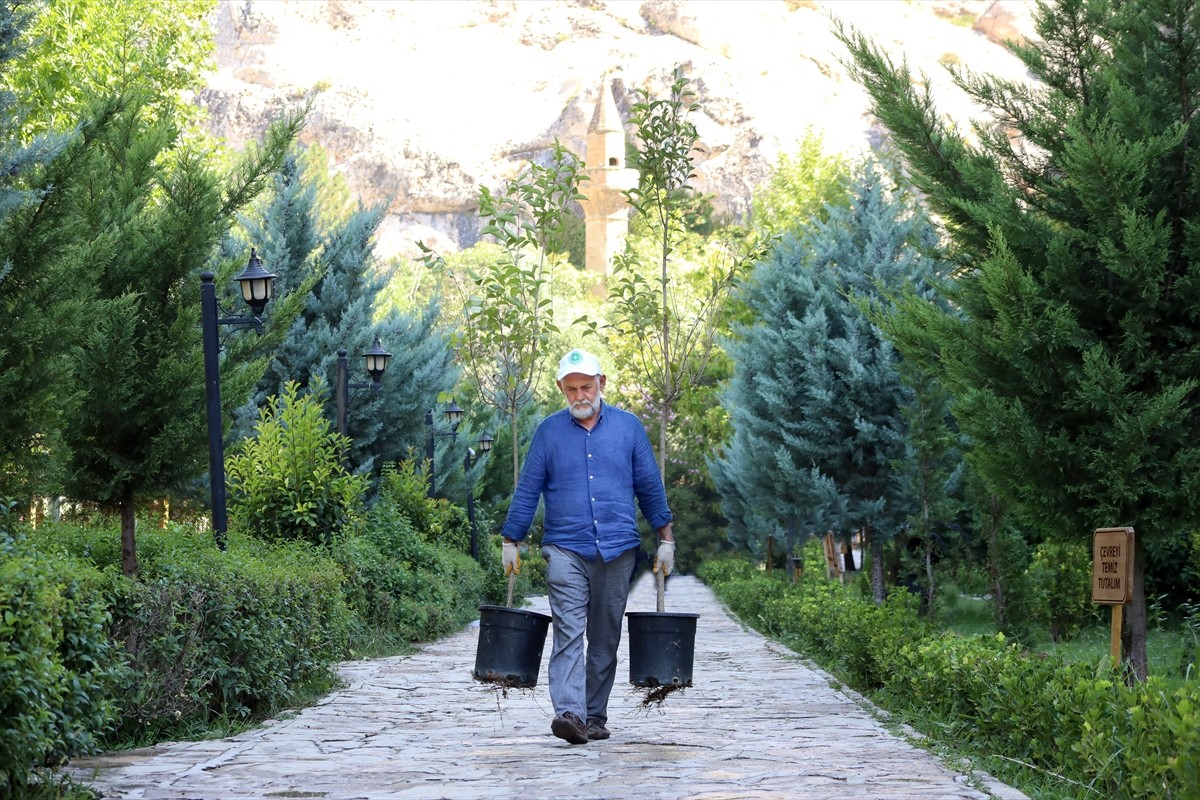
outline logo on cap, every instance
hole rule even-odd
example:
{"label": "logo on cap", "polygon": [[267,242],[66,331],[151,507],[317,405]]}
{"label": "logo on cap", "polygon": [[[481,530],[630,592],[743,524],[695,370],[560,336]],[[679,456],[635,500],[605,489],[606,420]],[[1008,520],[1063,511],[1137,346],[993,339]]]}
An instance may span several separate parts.
{"label": "logo on cap", "polygon": [[582,354],[577,350],[571,352],[569,359],[572,364],[578,364],[582,359]]}

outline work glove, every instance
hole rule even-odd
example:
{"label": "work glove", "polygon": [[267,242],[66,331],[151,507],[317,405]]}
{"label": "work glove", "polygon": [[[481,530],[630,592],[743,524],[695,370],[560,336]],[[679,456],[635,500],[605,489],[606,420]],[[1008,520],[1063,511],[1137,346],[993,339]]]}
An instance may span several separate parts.
{"label": "work glove", "polygon": [[517,543],[510,541],[504,541],[502,547],[502,564],[505,576],[519,574],[520,570],[520,557]]}
{"label": "work glove", "polygon": [[672,571],[674,564],[675,543],[672,541],[664,541],[659,544],[656,554],[653,568],[653,572],[657,573],[661,571],[664,577],[668,576]]}

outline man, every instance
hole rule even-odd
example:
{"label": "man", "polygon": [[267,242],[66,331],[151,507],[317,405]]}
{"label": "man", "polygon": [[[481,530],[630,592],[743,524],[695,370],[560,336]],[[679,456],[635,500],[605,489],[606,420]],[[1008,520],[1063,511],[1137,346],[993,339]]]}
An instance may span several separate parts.
{"label": "man", "polygon": [[573,744],[608,738],[607,707],[616,672],[616,655],[640,541],[634,501],[659,538],[654,569],[668,575],[674,563],[672,517],[650,442],[639,418],[602,402],[606,378],[595,355],[576,348],[561,359],[555,380],[568,406],[545,419],[535,431],[502,531],[504,573],[519,572],[518,542],[526,536],[541,497],[545,501],[542,553],[547,562],[547,580],[554,634],[548,670],[549,690],[556,715],[550,727],[554,735]]}

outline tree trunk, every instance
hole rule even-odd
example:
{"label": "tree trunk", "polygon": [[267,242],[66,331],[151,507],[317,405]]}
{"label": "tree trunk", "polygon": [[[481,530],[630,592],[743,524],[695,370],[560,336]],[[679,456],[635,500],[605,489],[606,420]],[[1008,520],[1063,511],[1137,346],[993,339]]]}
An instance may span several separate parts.
{"label": "tree trunk", "polygon": [[126,491],[120,503],[122,555],[122,573],[128,577],[135,577],[138,569],[135,535],[135,510],[132,491]]}
{"label": "tree trunk", "polygon": [[886,597],[884,585],[883,554],[883,542],[878,536],[872,535],[869,526],[863,526],[864,549],[869,548],[870,556],[870,580],[873,597],[877,605],[882,605]]}
{"label": "tree trunk", "polygon": [[999,524],[997,512],[998,504],[995,495],[990,495],[989,512],[985,520],[986,529],[985,533],[988,555],[988,570],[990,575],[998,625],[1002,628],[1006,625],[1007,619],[1006,599],[999,564],[1000,553],[999,530]]}
{"label": "tree trunk", "polygon": [[662,245],[660,265],[660,302],[661,325],[659,331],[662,354],[662,406],[660,410],[660,421],[658,459],[661,478],[665,488],[667,480],[666,471],[667,449],[667,431],[673,395],[674,376],[672,371],[671,328],[670,308],[668,295],[670,252],[670,229],[669,224],[662,232]]}
{"label": "tree trunk", "polygon": [[512,450],[513,490],[515,491],[519,481],[520,469],[518,431],[518,420],[516,412],[514,411],[509,415],[510,421],[510,429],[512,441]]}
{"label": "tree trunk", "polygon": [[924,567],[926,580],[925,593],[925,597],[926,607],[931,610],[934,608],[934,601],[935,589],[934,576],[932,568],[932,551],[933,547],[932,536],[928,529],[925,531],[924,552]]}
{"label": "tree trunk", "polygon": [[667,480],[666,471],[667,437],[668,422],[670,410],[666,403],[660,411],[659,441],[658,450],[658,463],[660,471],[660,475],[665,488]]}

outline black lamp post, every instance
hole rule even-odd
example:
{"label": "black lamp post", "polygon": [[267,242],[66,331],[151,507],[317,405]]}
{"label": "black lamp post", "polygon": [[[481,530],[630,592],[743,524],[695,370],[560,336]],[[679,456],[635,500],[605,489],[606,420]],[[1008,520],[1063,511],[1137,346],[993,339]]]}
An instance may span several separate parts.
{"label": "black lamp post", "polygon": [[429,480],[427,496],[431,499],[435,496],[435,442],[437,436],[451,436],[454,442],[457,437],[457,428],[465,412],[458,405],[452,398],[450,406],[443,412],[452,429],[447,432],[435,431],[433,427],[433,415],[432,410],[427,411],[425,417],[425,423],[429,430],[429,435],[427,441],[427,457],[429,461]]}
{"label": "black lamp post", "polygon": [[[474,495],[473,486],[467,485],[467,511],[471,534],[471,554],[473,559],[478,560],[477,530],[474,507]],[[485,432],[478,441],[480,453],[485,456],[492,449],[493,439]],[[472,467],[475,453],[474,449],[468,448],[464,456],[464,474],[468,476]]]}
{"label": "black lamp post", "polygon": [[372,347],[363,353],[367,372],[371,378],[371,382],[350,382],[347,358],[347,351],[343,348],[337,351],[336,425],[337,433],[347,436],[347,410],[349,391],[353,389],[369,389],[373,392],[379,392],[381,387],[381,378],[392,356],[382,347],[380,338],[376,336]]}
{"label": "black lamp post", "polygon": [[253,316],[220,318],[215,291],[214,273],[206,271],[201,274],[201,288],[202,335],[205,373],[205,386],[210,459],[210,488],[215,542],[220,550],[225,550],[227,526],[223,442],[220,393],[219,354],[221,348],[218,333],[219,325],[252,326],[260,336],[263,331],[262,313],[273,294],[275,275],[266,271],[253,248],[246,269],[235,279],[240,283],[242,297],[250,307]]}

